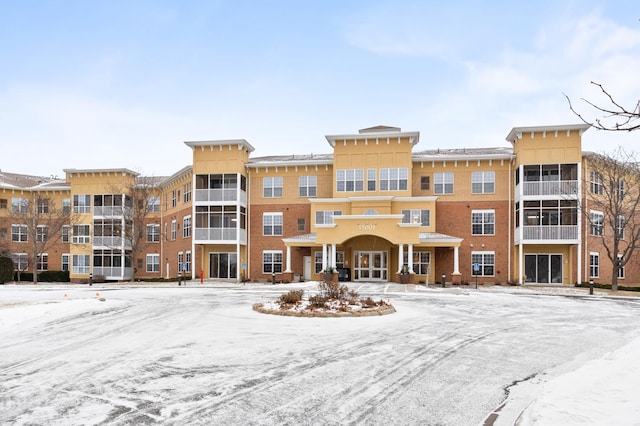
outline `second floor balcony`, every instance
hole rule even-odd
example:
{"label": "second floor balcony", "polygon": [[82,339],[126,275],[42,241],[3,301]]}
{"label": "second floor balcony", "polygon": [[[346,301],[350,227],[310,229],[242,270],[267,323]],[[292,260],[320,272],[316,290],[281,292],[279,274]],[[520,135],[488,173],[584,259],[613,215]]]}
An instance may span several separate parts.
{"label": "second floor balcony", "polygon": [[[520,196],[577,196],[579,185],[577,180],[568,180],[564,181],[560,180],[558,181],[527,181],[517,185],[516,188],[516,199]],[[522,194],[520,191],[522,188]]]}
{"label": "second floor balcony", "polygon": [[515,237],[515,244],[526,243],[564,244],[577,244],[579,237],[579,227],[576,225],[528,225],[516,228]]}
{"label": "second floor balcony", "polygon": [[246,229],[232,228],[194,228],[194,241],[200,243],[206,242],[217,243],[225,242],[227,243],[238,242],[245,245],[247,241],[247,234]]}

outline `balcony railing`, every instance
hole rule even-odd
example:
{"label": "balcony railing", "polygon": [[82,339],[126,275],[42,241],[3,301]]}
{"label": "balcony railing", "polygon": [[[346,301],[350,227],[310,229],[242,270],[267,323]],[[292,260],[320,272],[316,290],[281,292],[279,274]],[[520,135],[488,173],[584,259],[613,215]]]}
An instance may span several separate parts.
{"label": "balcony railing", "polygon": [[[523,195],[526,196],[561,195],[576,195],[578,191],[578,180],[571,180],[569,181],[535,181],[523,182]],[[516,188],[516,193],[519,194],[518,185]]]}
{"label": "balcony railing", "polygon": [[96,247],[120,248],[124,244],[126,248],[130,248],[130,244],[127,240],[122,237],[118,236],[93,236],[93,246]]}
{"label": "balcony railing", "polygon": [[94,216],[113,217],[123,217],[123,206],[94,206]]}
{"label": "balcony railing", "polygon": [[246,191],[239,191],[240,196],[238,201],[238,191],[235,187],[231,189],[195,189],[195,201],[208,202],[235,201],[246,203]]}
{"label": "balcony railing", "polygon": [[194,228],[194,239],[196,242],[211,241],[235,241],[239,240],[240,243],[246,243],[246,229],[228,228]]}
{"label": "balcony railing", "polygon": [[[548,242],[559,241],[577,241],[579,237],[579,229],[577,225],[543,225],[539,226],[522,226],[522,241],[544,241]],[[516,243],[519,243],[520,228],[516,228]]]}

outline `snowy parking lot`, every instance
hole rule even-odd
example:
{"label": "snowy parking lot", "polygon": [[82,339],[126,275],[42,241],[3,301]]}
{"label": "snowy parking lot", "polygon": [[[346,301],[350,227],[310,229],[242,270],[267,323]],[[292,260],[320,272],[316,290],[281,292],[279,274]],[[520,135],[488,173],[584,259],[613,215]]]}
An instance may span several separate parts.
{"label": "snowy parking lot", "polygon": [[[317,282],[286,285],[190,283],[186,286],[73,285],[0,285],[0,424],[33,425],[145,424],[292,425],[468,425],[551,424],[563,414],[575,424],[600,424],[597,417],[634,425],[640,414],[637,403],[626,394],[640,383],[631,361],[621,367],[628,371],[613,384],[616,396],[602,396],[585,409],[580,401],[591,401],[593,391],[584,387],[582,379],[593,375],[588,366],[608,372],[600,363],[614,364],[625,348],[640,349],[640,300],[587,295],[569,288],[562,297],[554,290],[540,292],[519,288],[444,289],[390,284],[348,284],[362,295],[391,301],[398,312],[387,316],[352,318],[298,318],[259,314],[250,308],[253,303],[272,300],[293,287],[316,291]],[[612,398],[627,404],[617,409]]]}

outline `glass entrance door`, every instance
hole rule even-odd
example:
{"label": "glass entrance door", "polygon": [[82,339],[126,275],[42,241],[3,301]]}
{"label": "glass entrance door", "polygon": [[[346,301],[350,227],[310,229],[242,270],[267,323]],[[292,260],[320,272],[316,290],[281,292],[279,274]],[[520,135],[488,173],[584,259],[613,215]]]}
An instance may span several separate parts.
{"label": "glass entrance door", "polygon": [[232,252],[230,253],[210,253],[210,278],[228,278],[235,279],[237,272],[237,254]]}
{"label": "glass entrance door", "polygon": [[381,251],[354,251],[354,280],[384,281],[388,280],[387,275],[387,252]]}
{"label": "glass entrance door", "polygon": [[526,283],[562,283],[562,255],[554,254],[531,254],[529,255],[525,255],[525,267]]}

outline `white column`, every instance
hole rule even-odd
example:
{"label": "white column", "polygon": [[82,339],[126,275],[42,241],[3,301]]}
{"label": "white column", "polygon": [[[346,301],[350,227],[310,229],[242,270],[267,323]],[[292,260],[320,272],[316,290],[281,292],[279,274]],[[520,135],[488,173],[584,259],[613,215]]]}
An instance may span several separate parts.
{"label": "white column", "polygon": [[403,260],[404,254],[404,246],[403,244],[399,244],[398,247],[398,264],[399,270],[398,268],[398,273],[401,273],[402,271]]}
{"label": "white column", "polygon": [[413,244],[411,243],[409,244],[408,245],[408,265],[409,271],[410,273],[414,273],[413,268]]}
{"label": "white column", "polygon": [[453,274],[460,274],[459,269],[459,248],[460,247],[456,246],[454,248],[454,269]]}
{"label": "white column", "polygon": [[518,247],[519,247],[518,259],[519,265],[519,272],[518,283],[523,286],[523,278],[524,274],[523,267],[523,245],[521,242]]}
{"label": "white column", "polygon": [[291,246],[286,246],[286,270],[283,272],[288,273],[292,272],[291,269]]}
{"label": "white column", "polygon": [[322,271],[326,271],[327,267],[327,245],[324,243],[323,242],[322,249]]}

